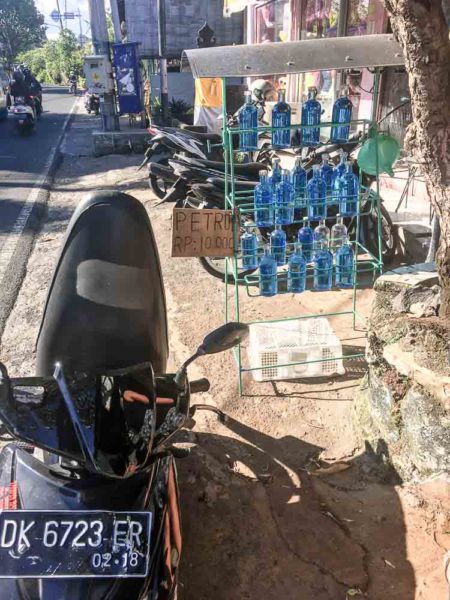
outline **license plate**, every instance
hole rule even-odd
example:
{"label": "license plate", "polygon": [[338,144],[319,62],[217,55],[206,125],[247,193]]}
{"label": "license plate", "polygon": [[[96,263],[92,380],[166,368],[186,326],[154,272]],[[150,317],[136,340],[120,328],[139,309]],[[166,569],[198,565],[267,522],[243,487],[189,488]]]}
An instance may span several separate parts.
{"label": "license plate", "polygon": [[103,577],[145,577],[148,572],[150,544],[151,512],[60,511],[39,511],[15,510],[0,512],[0,577],[35,578],[66,577],[70,578]]}
{"label": "license plate", "polygon": [[24,122],[24,120],[23,119],[19,119],[19,124],[23,124]]}

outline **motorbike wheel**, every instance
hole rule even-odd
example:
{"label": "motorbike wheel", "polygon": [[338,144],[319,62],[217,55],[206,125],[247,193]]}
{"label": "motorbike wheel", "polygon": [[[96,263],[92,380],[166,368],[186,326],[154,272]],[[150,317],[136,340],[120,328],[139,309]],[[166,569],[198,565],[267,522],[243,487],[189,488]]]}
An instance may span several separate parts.
{"label": "motorbike wheel", "polygon": [[[381,224],[381,241],[383,262],[386,266],[394,260],[397,250],[399,241],[397,229],[393,223],[388,211],[385,207],[382,200],[380,204]],[[378,247],[377,243],[378,235],[378,230],[377,226],[378,220],[378,213],[374,210],[363,220],[365,243],[367,248],[374,256],[378,256]]]}
{"label": "motorbike wheel", "polygon": [[[210,257],[199,257],[199,261],[204,270],[214,277],[218,278],[222,281],[225,281],[225,258],[220,257],[216,258]],[[238,269],[238,273],[240,278],[250,275],[256,271],[256,269],[246,270],[242,269]],[[233,274],[228,272],[227,279],[227,283],[234,284],[234,278]]]}
{"label": "motorbike wheel", "polygon": [[[173,184],[169,182],[168,183],[161,177],[154,175],[149,175],[149,186],[152,191],[157,197],[157,198],[162,200],[165,196],[168,190]],[[168,159],[163,159],[159,164],[166,166],[168,165]]]}

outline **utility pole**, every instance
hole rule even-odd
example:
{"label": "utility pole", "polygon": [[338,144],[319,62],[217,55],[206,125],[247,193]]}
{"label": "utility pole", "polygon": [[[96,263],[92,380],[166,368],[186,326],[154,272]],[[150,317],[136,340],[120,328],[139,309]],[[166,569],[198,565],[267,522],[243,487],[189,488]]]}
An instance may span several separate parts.
{"label": "utility pole", "polygon": [[60,26],[62,32],[64,28],[62,18],[59,2],[59,0],[56,0],[57,9],[59,16]]}
{"label": "utility pole", "polygon": [[80,46],[83,50],[84,46],[83,38],[82,23],[82,16],[80,10],[77,15],[76,13],[75,16],[76,17],[77,17],[79,21],[79,36]]}
{"label": "utility pole", "polygon": [[169,116],[168,87],[167,62],[166,55],[166,21],[165,0],[157,0],[158,16],[158,36],[160,64],[160,74],[161,102],[163,123],[167,125]]}
{"label": "utility pole", "polygon": [[[109,61],[109,47],[107,27],[105,7],[104,0],[89,0],[89,8],[93,47],[96,54],[106,55]],[[115,102],[113,93],[109,92],[104,94],[103,101],[100,105],[104,131],[115,131],[119,130],[119,121],[116,112]]]}
{"label": "utility pole", "polygon": [[114,39],[116,43],[120,43],[122,40],[121,35],[121,31],[119,14],[117,0],[110,0],[111,15],[112,17],[114,33]]}

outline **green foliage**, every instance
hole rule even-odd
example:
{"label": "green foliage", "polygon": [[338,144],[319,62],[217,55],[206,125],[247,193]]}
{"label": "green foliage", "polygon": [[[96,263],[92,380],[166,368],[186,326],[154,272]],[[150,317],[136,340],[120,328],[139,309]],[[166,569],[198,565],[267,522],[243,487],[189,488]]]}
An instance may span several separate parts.
{"label": "green foliage", "polygon": [[74,33],[68,29],[64,29],[60,33],[57,39],[48,41],[41,47],[21,54],[18,57],[19,62],[26,63],[39,80],[46,83],[67,83],[70,71],[72,70],[80,77],[83,72],[84,53],[79,47]]}
{"label": "green foliage", "polygon": [[115,39],[114,32],[114,27],[111,12],[107,11],[106,12],[107,31],[108,33],[108,40],[110,43],[114,43]]}
{"label": "green foliage", "polygon": [[172,99],[169,106],[172,116],[179,119],[181,117],[187,114],[191,114],[189,112],[192,107],[186,102],[182,99],[176,99],[172,97]]}
{"label": "green foliage", "polygon": [[0,53],[9,65],[13,62],[19,53],[35,48],[45,41],[45,32],[44,17],[37,10],[33,0],[0,0],[0,46],[2,49]]}

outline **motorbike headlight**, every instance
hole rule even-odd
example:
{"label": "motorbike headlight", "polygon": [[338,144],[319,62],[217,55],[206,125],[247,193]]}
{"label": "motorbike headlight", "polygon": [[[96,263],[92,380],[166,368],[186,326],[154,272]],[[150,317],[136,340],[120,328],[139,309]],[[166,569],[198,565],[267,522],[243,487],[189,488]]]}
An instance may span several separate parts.
{"label": "motorbike headlight", "polygon": [[14,113],[18,114],[22,114],[27,112],[28,111],[24,108],[20,107],[18,108],[14,108]]}

